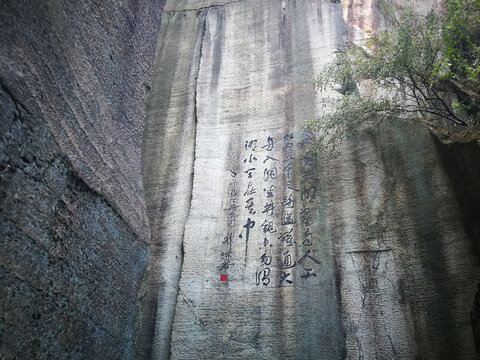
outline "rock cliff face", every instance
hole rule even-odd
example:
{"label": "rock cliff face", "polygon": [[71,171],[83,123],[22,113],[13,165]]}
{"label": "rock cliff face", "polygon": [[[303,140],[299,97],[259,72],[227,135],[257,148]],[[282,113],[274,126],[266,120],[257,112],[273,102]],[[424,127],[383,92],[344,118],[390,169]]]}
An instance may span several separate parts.
{"label": "rock cliff face", "polygon": [[437,144],[423,126],[413,123],[396,123],[345,143],[337,160],[311,151],[312,134],[305,131],[302,123],[318,114],[318,95],[312,91],[311,80],[338,47],[343,46],[349,35],[343,4],[329,1],[306,0],[224,1],[184,1],[166,1],[151,90],[148,95],[143,151],[144,181],[152,238],[150,274],[145,281],[146,292],[139,344],[141,356],[178,359],[238,358],[259,359],[356,359],[475,358],[475,346],[470,319],[479,277],[474,237],[462,219],[463,204],[455,189],[451,169],[442,165],[449,150]]}
{"label": "rock cliff face", "polygon": [[[404,122],[377,129],[344,143],[337,159],[313,151],[314,135],[304,130],[304,122],[322,111],[310,82],[337,48],[366,31],[388,25],[378,10],[379,1],[282,0],[192,0],[110,1],[24,0],[0,3],[0,192],[0,359],[232,359],[474,359],[480,331],[479,254],[480,177],[476,168],[480,155],[477,145],[442,146],[420,124]],[[437,1],[421,2],[426,8]]]}
{"label": "rock cliff face", "polygon": [[2,1],[0,5],[0,129],[1,133],[0,150],[0,286],[0,359],[110,359],[133,358],[133,338],[138,290],[149,256],[149,230],[140,172],[145,93],[149,85],[163,1],[53,1]]}

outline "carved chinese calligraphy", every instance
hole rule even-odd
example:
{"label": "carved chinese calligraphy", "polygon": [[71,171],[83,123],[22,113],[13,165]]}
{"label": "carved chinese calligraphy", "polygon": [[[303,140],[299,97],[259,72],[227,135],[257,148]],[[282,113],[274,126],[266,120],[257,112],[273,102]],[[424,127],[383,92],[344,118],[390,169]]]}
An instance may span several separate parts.
{"label": "carved chinese calligraphy", "polygon": [[305,132],[296,137],[292,131],[282,136],[270,136],[243,139],[239,159],[232,162],[241,164],[238,169],[233,165],[227,169],[228,182],[226,206],[223,210],[227,212],[227,233],[223,238],[219,269],[221,275],[225,275],[230,267],[239,263],[241,254],[236,254],[236,259],[232,253],[232,242],[239,240],[244,249],[243,260],[245,269],[247,262],[254,263],[254,276],[245,275],[245,280],[254,279],[257,286],[265,287],[294,285],[296,282],[307,283],[309,279],[317,276],[321,263],[317,258],[312,231],[315,222],[317,193],[317,176],[315,172],[315,156],[310,149],[314,139],[311,133]]}

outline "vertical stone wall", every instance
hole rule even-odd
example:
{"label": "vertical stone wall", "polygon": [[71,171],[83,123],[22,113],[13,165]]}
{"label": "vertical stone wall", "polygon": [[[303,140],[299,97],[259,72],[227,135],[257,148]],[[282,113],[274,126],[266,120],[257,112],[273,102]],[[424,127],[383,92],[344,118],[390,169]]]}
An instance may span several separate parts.
{"label": "vertical stone wall", "polygon": [[148,215],[152,227],[152,254],[145,307],[144,354],[157,358],[189,359],[226,358],[270,359],[415,358],[475,358],[475,347],[469,318],[479,278],[478,263],[449,180],[429,132],[418,124],[406,122],[380,128],[360,138],[347,140],[337,160],[309,150],[311,135],[304,130],[304,122],[318,114],[318,94],[314,94],[310,80],[345,42],[348,34],[340,3],[312,0],[248,1],[170,1],[165,5],[160,36],[164,41],[157,51],[152,90],[149,95],[143,156]]}
{"label": "vertical stone wall", "polygon": [[2,1],[0,5],[0,193],[0,289],[0,359],[128,359],[133,357],[133,338],[139,286],[148,261],[150,237],[141,177],[140,145],[142,140],[145,95],[149,85],[163,1]]}
{"label": "vertical stone wall", "polygon": [[[374,2],[354,3],[317,0],[168,0],[162,15],[164,1],[4,1],[0,6],[0,132],[0,283],[0,358],[179,359],[234,358],[262,359],[476,358],[472,324],[478,337],[478,305],[470,318],[479,279],[477,207],[468,194],[477,192],[478,184],[457,176],[464,163],[473,168],[478,155],[472,150],[452,156],[450,150],[434,142],[424,127],[405,121],[344,142],[339,158],[333,159],[311,150],[312,135],[302,125],[321,111],[310,81],[349,37],[349,26],[383,26],[382,20],[365,21],[377,15]],[[464,175],[475,179],[475,170]]]}

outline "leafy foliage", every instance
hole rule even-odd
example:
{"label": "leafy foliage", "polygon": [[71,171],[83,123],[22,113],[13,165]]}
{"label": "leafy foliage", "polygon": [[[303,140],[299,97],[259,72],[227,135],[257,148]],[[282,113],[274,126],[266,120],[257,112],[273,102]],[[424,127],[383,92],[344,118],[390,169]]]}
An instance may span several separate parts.
{"label": "leafy foliage", "polygon": [[480,0],[445,0],[440,12],[431,11],[427,16],[418,15],[412,9],[402,10],[398,18],[394,17],[392,30],[379,32],[373,35],[362,44],[349,46],[345,49],[337,51],[334,58],[314,80],[314,87],[321,92],[336,86],[339,95],[324,97],[322,115],[308,124],[312,128],[318,130],[321,145],[332,147],[350,131],[371,123],[394,118],[417,118],[424,117],[445,119],[456,126],[468,127],[480,121],[479,103],[480,97]]}

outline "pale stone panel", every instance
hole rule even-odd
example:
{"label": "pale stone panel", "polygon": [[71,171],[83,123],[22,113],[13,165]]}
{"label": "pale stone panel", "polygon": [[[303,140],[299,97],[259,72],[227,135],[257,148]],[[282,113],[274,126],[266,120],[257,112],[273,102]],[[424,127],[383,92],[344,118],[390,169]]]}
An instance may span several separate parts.
{"label": "pale stone panel", "polygon": [[[459,211],[430,135],[420,125],[410,122],[377,129],[342,145],[340,157],[330,160],[324,152],[308,158],[304,122],[319,114],[319,95],[313,92],[312,79],[349,36],[343,19],[341,4],[328,1],[301,0],[293,1],[251,1],[224,3],[196,2],[169,2],[160,37],[169,40],[169,46],[159,45],[157,67],[156,82],[168,88],[185,90],[151,96],[150,114],[160,109],[163,115],[150,117],[151,126],[159,128],[155,136],[145,132],[150,145],[160,150],[151,156],[161,174],[167,163],[173,172],[163,177],[147,175],[145,187],[152,202],[148,212],[152,219],[165,213],[172,217],[159,228],[168,236],[157,239],[162,248],[172,245],[180,255],[183,243],[183,266],[164,267],[164,271],[181,274],[174,316],[165,319],[157,316],[157,333],[172,328],[171,345],[166,337],[157,358],[161,358],[169,347],[171,359],[394,359],[474,357],[473,339],[468,321],[478,278],[478,266],[461,222]],[[152,261],[162,265],[174,258],[166,251]],[[171,137],[183,132],[188,140],[176,148]],[[175,199],[156,197],[165,191],[178,193]],[[193,182],[183,180],[193,165]],[[166,213],[158,204],[165,198]],[[176,57],[174,68],[167,61]]]}

